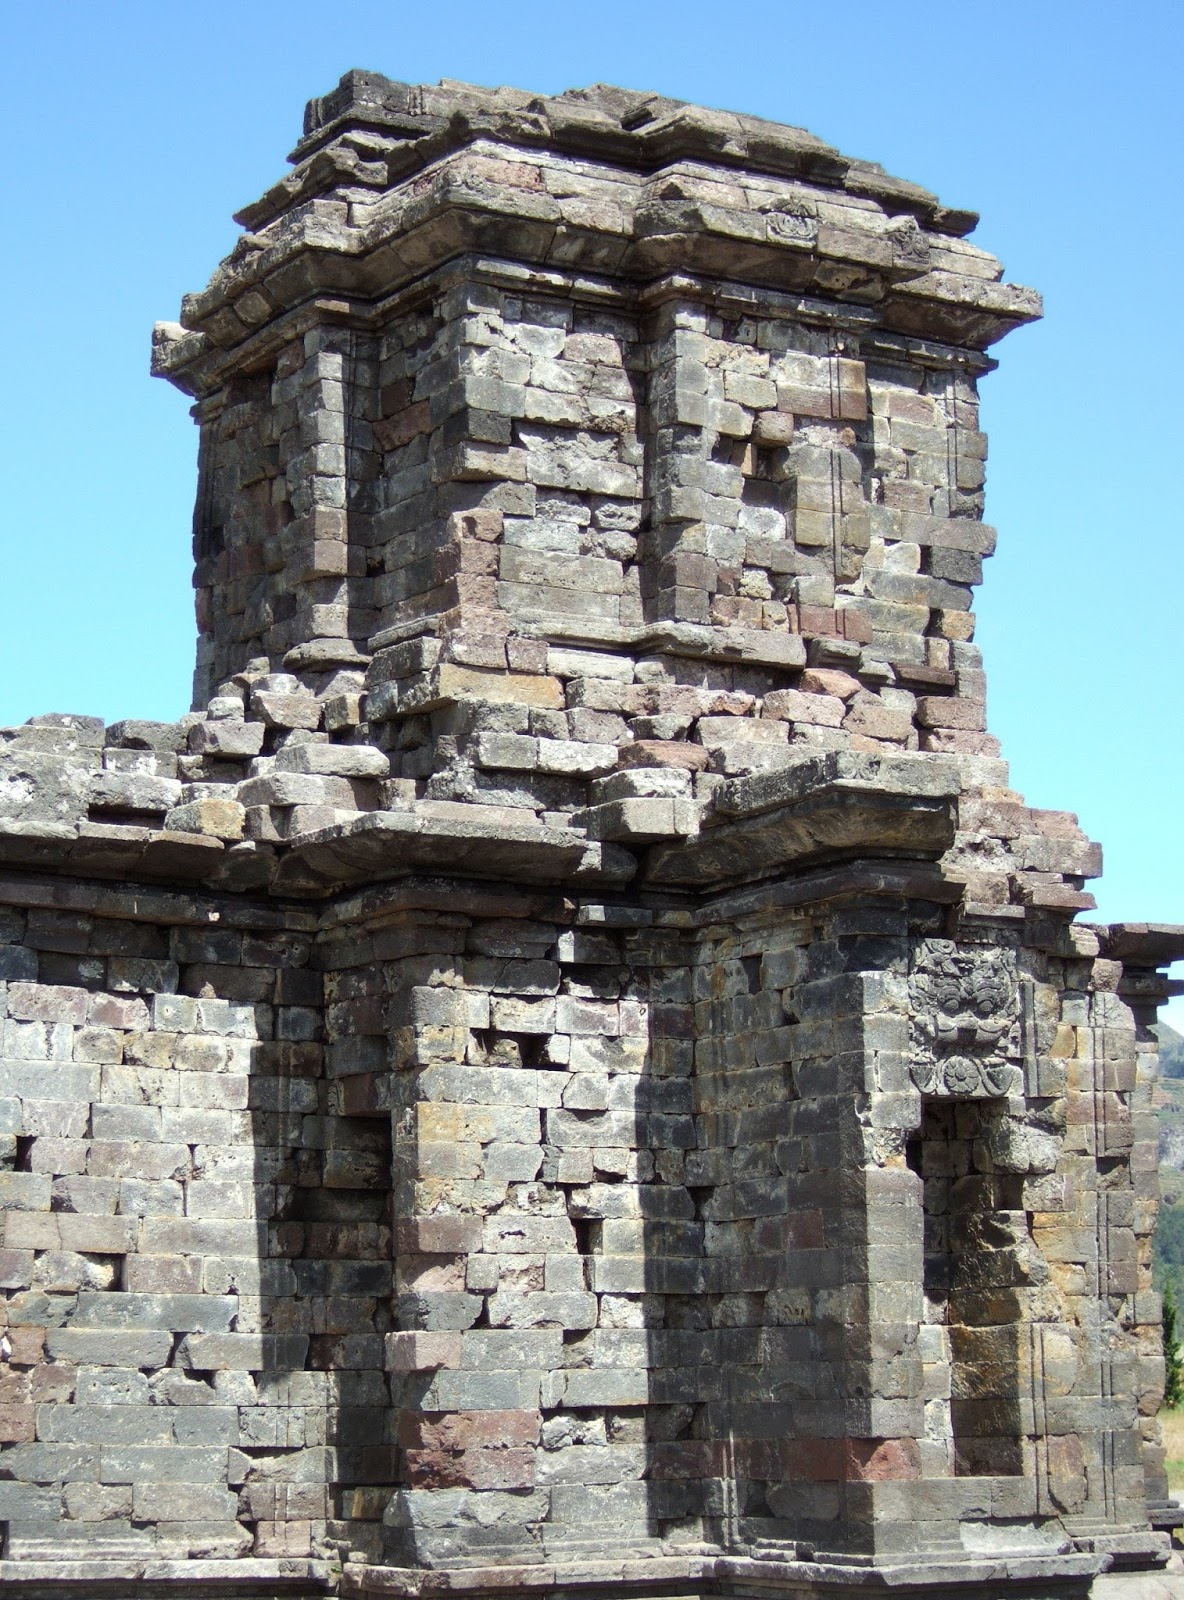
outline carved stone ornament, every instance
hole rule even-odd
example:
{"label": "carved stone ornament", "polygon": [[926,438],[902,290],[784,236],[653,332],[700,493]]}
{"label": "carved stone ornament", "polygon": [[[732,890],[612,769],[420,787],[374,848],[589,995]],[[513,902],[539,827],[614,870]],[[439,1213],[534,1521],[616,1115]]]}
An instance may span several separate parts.
{"label": "carved stone ornament", "polygon": [[899,266],[924,270],[930,264],[930,248],[925,235],[914,218],[907,216],[895,220],[888,230],[892,243],[894,263]]}
{"label": "carved stone ornament", "polygon": [[910,1075],[922,1094],[948,1098],[1002,1098],[1019,1087],[1019,989],[1014,952],[993,947],[961,947],[951,940],[929,938],[915,944],[909,983],[910,1007]]}
{"label": "carved stone ornament", "polygon": [[817,237],[817,220],[803,211],[787,207],[767,214],[766,222],[767,234],[771,239],[785,243],[812,245]]}

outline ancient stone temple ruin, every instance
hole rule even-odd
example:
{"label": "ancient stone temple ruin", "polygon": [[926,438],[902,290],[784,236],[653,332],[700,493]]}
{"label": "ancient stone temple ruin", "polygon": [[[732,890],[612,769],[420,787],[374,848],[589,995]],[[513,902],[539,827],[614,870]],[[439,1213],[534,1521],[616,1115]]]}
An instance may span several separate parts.
{"label": "ancient stone temple ruin", "polygon": [[1101,858],[1069,814],[1027,808],[989,735],[971,601],[995,535],[982,521],[985,446],[975,392],[992,344],[1040,310],[967,235],[977,219],[797,129],[604,86],[550,97],[352,74],[309,109],[290,173],[239,216],[244,232],[207,287],[156,333],[155,369],[193,398],[201,442],[194,538],[199,639],[194,710],[169,725],[50,714],[0,734],[0,1127],[4,1302],[0,1578],[12,1595],[672,1596],[1081,1595],[1107,1565],[1162,1566],[1170,1521],[1156,1415],[1164,1374],[1149,1251],[1156,1212],[1152,1021],[1182,930],[1076,921]]}

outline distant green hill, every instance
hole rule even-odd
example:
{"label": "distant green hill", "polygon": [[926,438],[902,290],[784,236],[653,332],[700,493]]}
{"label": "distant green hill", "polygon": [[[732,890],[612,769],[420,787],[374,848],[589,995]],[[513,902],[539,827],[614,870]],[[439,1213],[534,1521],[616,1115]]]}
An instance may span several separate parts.
{"label": "distant green hill", "polygon": [[1158,1023],[1154,1030],[1160,1042],[1160,1066],[1162,1076],[1166,1078],[1184,1078],[1184,1036],[1165,1023]]}
{"label": "distant green hill", "polygon": [[1160,1043],[1161,1080],[1158,1095],[1160,1181],[1163,1201],[1154,1243],[1154,1274],[1156,1287],[1162,1290],[1169,1279],[1173,1282],[1178,1304],[1184,1306],[1184,1036],[1165,1023],[1159,1023],[1155,1030]]}

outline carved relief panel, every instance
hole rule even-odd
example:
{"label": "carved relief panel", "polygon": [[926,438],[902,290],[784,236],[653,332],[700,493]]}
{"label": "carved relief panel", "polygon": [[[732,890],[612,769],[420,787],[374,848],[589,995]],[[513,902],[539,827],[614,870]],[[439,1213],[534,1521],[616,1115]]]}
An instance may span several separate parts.
{"label": "carved relief panel", "polygon": [[914,943],[909,980],[910,1018],[910,1074],[916,1087],[925,1095],[949,1098],[1003,1098],[1022,1089],[1019,982],[1014,952],[993,946],[964,946],[947,939],[925,938]]}

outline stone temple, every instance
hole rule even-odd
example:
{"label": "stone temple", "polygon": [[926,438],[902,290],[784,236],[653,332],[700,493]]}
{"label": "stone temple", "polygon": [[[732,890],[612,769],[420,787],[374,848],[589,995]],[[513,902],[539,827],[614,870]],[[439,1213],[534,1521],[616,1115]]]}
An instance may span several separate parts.
{"label": "stone temple", "polygon": [[975,387],[995,342],[1041,310],[968,235],[977,219],[797,129],[602,85],[551,97],[351,73],[309,109],[290,173],[242,213],[234,252],[155,338],[155,370],[192,397],[201,440],[194,536],[198,637],[194,711],[169,724],[52,714],[0,734],[0,1196],[4,1298],[0,1581],[12,1596],[787,1596],[1082,1597],[1103,1570],[1164,1568],[1171,1524],[1157,1419],[1165,1372],[1149,1256],[1157,1206],[1153,1023],[1184,929],[1078,922],[1101,857],[1069,814],[1026,807],[987,727],[971,597],[991,548]]}

